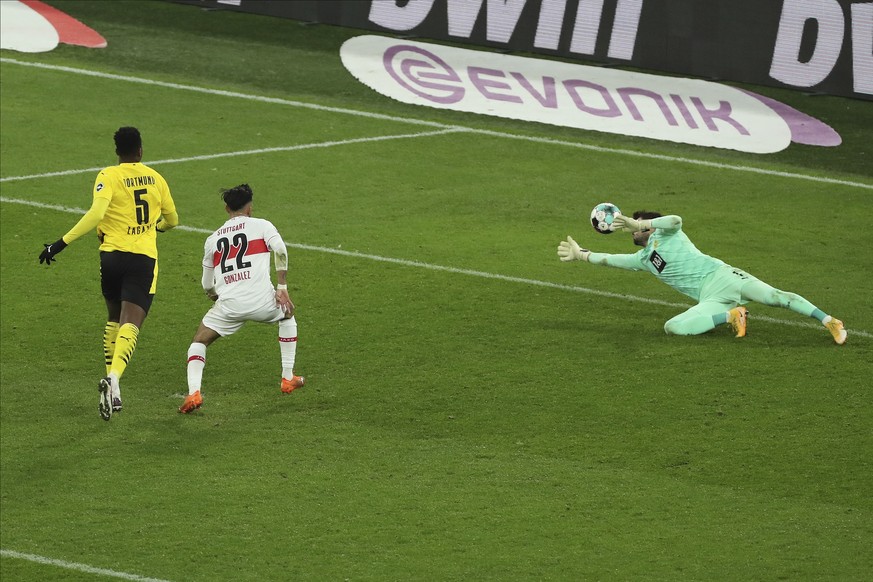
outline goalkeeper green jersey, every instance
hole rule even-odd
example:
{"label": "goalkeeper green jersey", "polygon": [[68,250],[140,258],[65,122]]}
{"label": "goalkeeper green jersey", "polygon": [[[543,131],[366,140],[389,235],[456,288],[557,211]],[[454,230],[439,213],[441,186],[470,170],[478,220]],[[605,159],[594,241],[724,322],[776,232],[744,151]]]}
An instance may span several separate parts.
{"label": "goalkeeper green jersey", "polygon": [[100,247],[100,251],[124,251],[157,258],[156,232],[155,225],[162,215],[176,213],[175,204],[166,181],[158,172],[143,164],[138,163],[124,163],[106,168],[99,173],[95,181],[93,193],[94,199],[103,198],[110,201],[105,214],[96,227],[98,232],[103,234],[103,241]]}
{"label": "goalkeeper green jersey", "polygon": [[644,248],[633,254],[613,254],[592,252],[589,256],[589,263],[611,266],[636,271],[649,271],[666,284],[696,301],[700,301],[700,292],[705,279],[725,263],[698,250],[681,229],[681,220],[679,227],[672,229],[655,227],[657,219],[652,219],[655,229]]}

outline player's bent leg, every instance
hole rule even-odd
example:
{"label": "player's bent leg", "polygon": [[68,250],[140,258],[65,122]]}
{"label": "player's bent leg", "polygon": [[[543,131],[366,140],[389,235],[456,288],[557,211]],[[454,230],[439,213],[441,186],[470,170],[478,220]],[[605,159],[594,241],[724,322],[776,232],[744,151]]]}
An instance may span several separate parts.
{"label": "player's bent leg", "polygon": [[280,348],[280,352],[282,367],[282,377],[280,387],[282,392],[288,394],[301,387],[305,384],[305,377],[294,375],[294,367],[296,359],[297,339],[297,327],[296,318],[292,316],[281,319],[278,323],[278,337]]}
{"label": "player's bent leg", "polygon": [[178,412],[186,414],[201,407],[203,401],[201,392],[203,369],[204,371],[207,347],[222,335],[201,322],[187,353],[187,372],[188,394]]}
{"label": "player's bent leg", "polygon": [[[110,374],[116,346],[116,341],[120,327],[119,322],[110,320],[106,322],[103,335],[103,343],[105,363],[107,377],[111,378]],[[123,408],[118,382],[117,381],[112,384],[111,397],[111,402],[112,412],[120,412]]]}
{"label": "player's bent leg", "polygon": [[785,308],[800,314],[819,320],[832,335],[836,344],[841,345],[846,342],[847,334],[842,321],[836,319],[819,309],[805,298],[795,293],[779,290],[759,280],[749,282],[741,290],[743,298],[768,305]]}
{"label": "player's bent leg", "polygon": [[139,327],[131,323],[125,323],[120,328],[116,340],[116,348],[113,357],[109,375],[120,379],[129,363],[136,348],[139,332]]}
{"label": "player's bent leg", "polygon": [[[187,352],[187,375],[188,395],[200,394],[202,386],[202,378],[205,365],[207,347],[216,338],[206,339],[202,337],[205,334],[197,333]],[[206,328],[210,332],[218,337],[215,332]],[[179,410],[183,412],[188,412],[183,410]]]}
{"label": "player's bent leg", "polygon": [[115,350],[115,344],[118,332],[120,326],[118,321],[110,321],[112,320],[106,322],[103,335],[103,343],[106,373],[109,374]]}
{"label": "player's bent leg", "polygon": [[816,307],[800,295],[790,292],[783,291],[775,288],[770,285],[759,280],[755,280],[749,282],[742,287],[741,294],[744,299],[753,301],[770,306],[785,308],[806,316],[812,316],[817,309]]}
{"label": "player's bent leg", "polygon": [[721,303],[711,302],[703,302],[672,318],[666,322],[664,328],[666,333],[672,335],[699,335],[714,329],[717,325],[727,322],[727,318],[720,319],[719,316],[727,312],[730,306]]}
{"label": "player's bent leg", "polygon": [[187,372],[188,394],[183,404],[178,410],[182,413],[187,413],[199,407],[202,403],[201,387],[207,347],[204,343],[194,342],[190,346],[187,353]]}
{"label": "player's bent leg", "polygon": [[683,313],[667,321],[664,326],[665,332],[670,335],[699,335],[714,329],[714,325],[711,316],[703,315],[690,315]]}

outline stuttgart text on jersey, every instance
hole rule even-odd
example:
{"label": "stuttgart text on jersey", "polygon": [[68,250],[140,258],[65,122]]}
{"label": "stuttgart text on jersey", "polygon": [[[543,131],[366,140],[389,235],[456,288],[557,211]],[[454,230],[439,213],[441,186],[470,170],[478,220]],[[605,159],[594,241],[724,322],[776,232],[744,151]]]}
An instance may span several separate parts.
{"label": "stuttgart text on jersey", "polygon": [[240,222],[235,224],[221,228],[215,234],[218,236],[244,229],[246,226],[246,222]]}

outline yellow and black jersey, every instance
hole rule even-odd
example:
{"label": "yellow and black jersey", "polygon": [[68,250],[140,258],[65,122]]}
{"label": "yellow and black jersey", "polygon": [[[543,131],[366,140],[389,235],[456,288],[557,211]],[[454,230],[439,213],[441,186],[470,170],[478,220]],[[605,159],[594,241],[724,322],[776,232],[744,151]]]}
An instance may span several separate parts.
{"label": "yellow and black jersey", "polygon": [[98,233],[103,235],[100,251],[123,251],[145,255],[157,259],[156,233],[155,225],[162,215],[172,214],[176,212],[175,204],[166,181],[158,172],[143,164],[138,163],[124,163],[106,168],[99,173],[95,181],[93,195],[95,203],[102,199],[108,200],[108,208],[97,226]]}

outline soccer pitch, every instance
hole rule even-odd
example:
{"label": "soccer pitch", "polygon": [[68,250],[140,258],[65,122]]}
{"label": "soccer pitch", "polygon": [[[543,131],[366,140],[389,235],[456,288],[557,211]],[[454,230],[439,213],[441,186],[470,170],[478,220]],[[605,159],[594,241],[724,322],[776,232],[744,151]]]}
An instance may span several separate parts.
{"label": "soccer pitch", "polygon": [[[831,124],[844,138],[840,148],[791,147],[778,155],[758,156],[419,108],[389,101],[356,82],[340,64],[339,47],[354,31],[160,2],[51,2],[104,34],[110,45],[101,51],[65,46],[38,56],[2,51],[0,180],[0,579],[7,580],[525,580],[868,580],[873,567],[873,399],[873,313],[869,293],[873,103],[754,88]],[[159,238],[160,270],[157,296],[122,384],[125,410],[105,423],[97,414],[97,381],[104,373],[101,337],[106,314],[100,294],[96,236],[76,240],[49,269],[37,263],[40,246],[63,235],[89,206],[96,171],[115,162],[111,134],[122,124],[140,127],[147,163],[167,177],[183,226]],[[646,274],[558,261],[554,249],[567,234],[596,251],[634,252],[629,235],[598,236],[587,221],[591,206],[607,199],[628,211],[643,208],[681,215],[697,247],[778,287],[798,293],[847,323],[849,343],[837,347],[822,327],[791,312],[752,304],[748,338],[736,339],[723,327],[699,337],[666,336],[662,323],[692,303]],[[275,223],[290,248],[289,288],[300,327],[296,369],[309,383],[288,397],[279,392],[280,363],[275,328],[252,324],[209,348],[201,410],[186,417],[175,412],[186,391],[185,352],[208,303],[199,285],[202,240],[226,218],[217,191],[246,181],[255,190],[254,213]]]}

